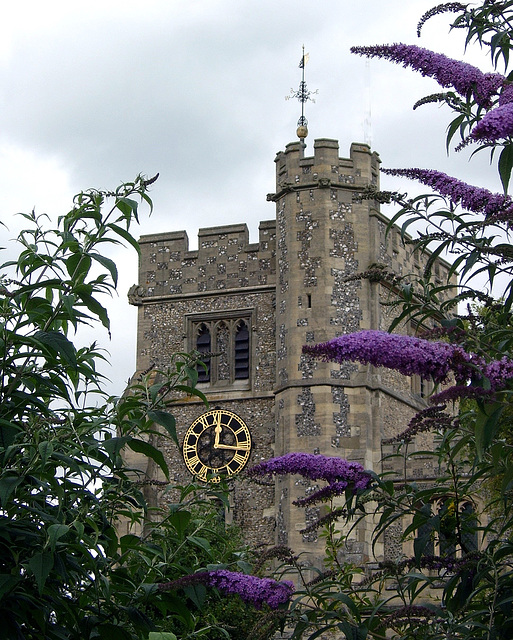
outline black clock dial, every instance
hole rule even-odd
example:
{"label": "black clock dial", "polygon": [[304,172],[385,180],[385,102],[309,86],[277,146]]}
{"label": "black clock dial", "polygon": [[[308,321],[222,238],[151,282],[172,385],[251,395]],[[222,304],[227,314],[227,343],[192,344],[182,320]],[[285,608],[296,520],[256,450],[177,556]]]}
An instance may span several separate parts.
{"label": "black clock dial", "polygon": [[240,472],[248,462],[251,451],[251,436],[248,428],[242,419],[234,413],[226,410],[215,409],[207,412],[198,417],[191,425],[185,435],[182,448],[185,462],[190,472],[203,481],[219,482],[221,475],[232,476]]}

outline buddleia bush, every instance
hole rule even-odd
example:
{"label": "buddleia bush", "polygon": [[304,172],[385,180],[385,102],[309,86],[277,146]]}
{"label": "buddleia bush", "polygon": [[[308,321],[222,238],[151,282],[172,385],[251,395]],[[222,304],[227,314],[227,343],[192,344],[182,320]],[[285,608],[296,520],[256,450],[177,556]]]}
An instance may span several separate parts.
{"label": "buddleia bush", "polygon": [[0,638],[11,640],[59,640],[104,638],[109,640],[170,639],[178,629],[183,638],[228,636],[224,628],[234,622],[209,613],[206,592],[192,588],[175,598],[158,585],[206,566],[234,567],[247,556],[242,543],[219,523],[219,508],[226,503],[227,488],[212,490],[192,484],[180,489],[180,500],[166,510],[149,514],[144,492],[149,479],[127,465],[123,453],[128,449],[151,459],[169,480],[168,466],[157,444],[166,437],[178,444],[171,402],[177,391],[205,399],[196,388],[197,356],[177,353],[164,371],[148,371],[133,381],[123,398],[108,398],[99,366],[107,357],[96,344],[80,344],[81,326],[111,327],[105,302],[118,286],[118,269],[106,250],[122,242],[140,250],[133,234],[141,203],[151,211],[148,189],[152,181],[141,177],[110,192],[93,190],[77,194],[71,209],[54,223],[34,212],[21,215],[24,228],[17,237],[18,257],[4,262],[0,270]]}

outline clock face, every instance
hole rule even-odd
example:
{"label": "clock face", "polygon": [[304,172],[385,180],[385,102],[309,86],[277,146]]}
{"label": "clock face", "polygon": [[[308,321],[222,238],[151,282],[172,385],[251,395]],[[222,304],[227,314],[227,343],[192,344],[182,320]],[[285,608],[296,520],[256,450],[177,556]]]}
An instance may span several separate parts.
{"label": "clock face", "polygon": [[220,476],[232,476],[240,472],[248,462],[251,451],[251,436],[248,428],[242,419],[234,413],[226,410],[214,409],[199,416],[190,426],[185,435],[183,443],[183,454],[186,465],[191,473],[204,482],[220,482]]}

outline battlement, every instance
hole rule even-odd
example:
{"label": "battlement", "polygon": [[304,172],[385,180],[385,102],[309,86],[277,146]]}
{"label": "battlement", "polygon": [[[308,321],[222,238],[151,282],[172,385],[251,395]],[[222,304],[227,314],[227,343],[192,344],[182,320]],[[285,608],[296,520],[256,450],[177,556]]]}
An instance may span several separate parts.
{"label": "battlement", "polygon": [[379,156],[376,152],[372,152],[367,144],[352,143],[349,158],[339,158],[339,145],[337,140],[322,138],[314,140],[314,156],[304,157],[304,147],[300,141],[287,144],[285,151],[278,152],[275,159],[276,167],[276,194],[269,194],[268,199],[275,200],[287,191],[319,187],[344,188],[354,188],[366,186],[370,183],[376,185],[379,189]]}
{"label": "battlement", "polygon": [[203,295],[207,292],[219,292],[241,288],[274,285],[275,272],[276,224],[275,220],[261,222],[259,226],[259,238],[257,243],[249,243],[249,232],[246,223],[203,228],[198,231],[198,250],[189,250],[189,239],[186,231],[179,231],[141,236],[139,241],[141,252],[139,271],[139,284],[136,290],[131,292],[131,303],[140,305],[143,298],[159,298],[185,294],[194,295]]}

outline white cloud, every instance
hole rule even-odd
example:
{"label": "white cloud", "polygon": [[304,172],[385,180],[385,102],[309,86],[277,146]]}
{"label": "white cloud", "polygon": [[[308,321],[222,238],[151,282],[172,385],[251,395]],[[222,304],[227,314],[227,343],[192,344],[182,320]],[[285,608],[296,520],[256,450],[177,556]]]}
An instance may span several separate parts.
{"label": "white cloud", "polygon": [[[338,138],[342,155],[348,154],[350,142],[364,140],[363,120],[367,111],[365,61],[348,53],[350,45],[406,41],[462,58],[461,35],[447,37],[447,17],[440,16],[427,23],[421,41],[415,37],[416,20],[433,4],[431,0],[321,0],[317,3],[302,0],[92,0],[85,2],[23,0],[4,7],[0,29],[0,180],[2,184],[1,219],[11,221],[13,211],[31,209],[61,211],[68,209],[73,192],[90,187],[109,188],[142,172],[161,175],[152,192],[156,207],[151,220],[143,219],[142,233],[186,228],[194,247],[198,227],[247,221],[254,239],[259,221],[275,216],[264,195],[274,189],[274,155],[294,138],[300,103],[283,100],[292,86],[296,90],[300,79],[299,63],[302,43],[311,54],[306,71],[309,89],[319,89],[316,104],[306,104],[310,146],[316,136]],[[463,159],[446,155],[444,137],[449,114],[430,105],[412,113],[412,102],[432,91],[433,82],[385,61],[371,62],[372,143],[387,166],[421,166],[443,168],[474,181],[497,185],[485,158],[468,166]],[[135,350],[135,309],[128,309],[124,292],[136,277],[136,255],[122,253],[123,271],[133,280],[121,283],[120,298],[111,306],[113,315],[123,319],[114,334],[123,341],[111,345],[117,392],[130,374]],[[483,63],[482,54],[466,53],[466,61]],[[129,331],[125,318],[131,316]]]}

